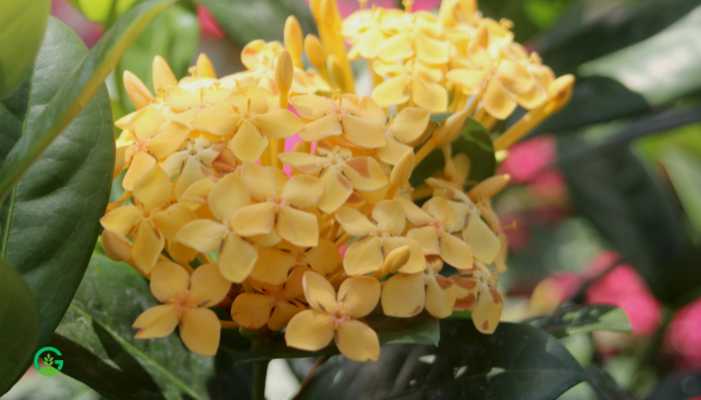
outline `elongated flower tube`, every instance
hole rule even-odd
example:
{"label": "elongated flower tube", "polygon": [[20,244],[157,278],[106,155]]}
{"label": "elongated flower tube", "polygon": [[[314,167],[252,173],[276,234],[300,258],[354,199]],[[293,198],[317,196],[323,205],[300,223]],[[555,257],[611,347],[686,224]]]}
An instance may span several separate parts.
{"label": "elongated flower tube", "polygon": [[[312,0],[310,4],[321,37],[306,34],[293,16],[280,29],[285,42],[255,40],[244,47],[241,58],[245,70],[219,78],[212,62],[202,54],[186,76],[178,80],[163,57],[154,58],[151,90],[129,71],[124,74],[125,91],[137,110],[118,120],[117,158],[114,173],[123,193],[111,203],[101,221],[103,246],[109,256],[132,265],[150,282],[153,295],[162,304],[144,311],[133,324],[139,340],[169,336],[179,325],[182,341],[194,352],[210,356],[217,352],[221,329],[245,329],[267,335],[299,350],[318,351],[334,343],[339,352],[355,361],[378,360],[385,319],[448,318],[457,310],[469,310],[476,329],[488,335],[497,329],[503,305],[498,282],[507,265],[507,239],[491,200],[509,184],[509,176],[494,174],[495,150],[508,151],[509,146],[567,103],[575,80],[570,76],[557,77],[536,55],[515,42],[510,23],[482,17],[474,0],[444,0],[437,13],[411,11],[412,1],[404,1],[405,9],[363,8],[342,21],[334,0]],[[495,134],[494,130],[520,109],[523,116]],[[480,125],[485,129],[479,138],[468,128]],[[364,67],[350,68],[354,60],[365,60]]]}

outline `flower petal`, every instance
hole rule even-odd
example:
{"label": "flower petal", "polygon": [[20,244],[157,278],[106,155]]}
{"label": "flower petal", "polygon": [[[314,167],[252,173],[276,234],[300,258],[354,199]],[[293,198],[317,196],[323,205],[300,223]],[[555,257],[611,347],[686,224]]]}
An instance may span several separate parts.
{"label": "flower petal", "polygon": [[376,278],[368,276],[358,276],[345,279],[339,288],[337,297],[343,314],[355,318],[361,318],[371,313],[376,307],[380,299],[381,286],[379,281]]}
{"label": "flower petal", "polygon": [[398,201],[394,200],[382,200],[373,207],[372,214],[373,219],[377,222],[377,227],[383,232],[393,235],[398,235],[402,234],[406,225],[406,218]]}
{"label": "flower petal", "polygon": [[149,274],[156,263],[164,247],[165,243],[163,236],[158,233],[150,221],[145,220],[140,223],[133,245],[132,252],[132,259],[137,267],[146,274]]}
{"label": "flower petal", "polygon": [[382,83],[375,87],[372,93],[372,98],[380,107],[388,107],[405,103],[410,99],[406,89],[409,83],[409,79],[403,75],[402,75],[384,80]]}
{"label": "flower petal", "polygon": [[296,175],[290,178],[283,188],[282,197],[289,204],[295,207],[302,208],[312,208],[317,205],[322,195],[324,189],[322,181],[318,178],[310,175]]}
{"label": "flower petal", "polygon": [[374,330],[364,323],[356,320],[350,320],[341,323],[337,330],[335,342],[341,353],[351,360],[358,362],[375,361],[379,358],[380,348],[379,339]]}
{"label": "flower petal", "polygon": [[485,263],[490,264],[495,260],[501,249],[501,242],[497,236],[482,219],[478,213],[473,213],[469,218],[468,224],[462,234],[464,240],[471,248],[475,258]]}
{"label": "flower petal", "polygon": [[291,112],[286,109],[275,109],[264,114],[256,115],[252,120],[253,124],[256,125],[262,134],[273,139],[281,139],[286,138],[298,132],[304,127],[304,123]]}
{"label": "flower petal", "polygon": [[167,260],[163,260],[158,262],[151,272],[150,279],[150,288],[153,295],[157,299],[162,303],[166,303],[172,300],[179,294],[185,292],[188,288],[190,281],[190,276],[187,270],[183,267],[177,264]]}
{"label": "flower petal", "polygon": [[242,236],[247,236],[262,235],[270,233],[273,229],[275,221],[276,209],[276,205],[271,202],[266,202],[245,206],[240,208],[234,212],[230,220],[230,224],[233,230],[238,234]]}
{"label": "flower petal", "polygon": [[287,279],[290,269],[296,264],[296,258],[289,253],[273,248],[260,248],[258,251],[258,258],[250,277],[260,282],[273,285],[282,285]]}
{"label": "flower petal", "polygon": [[440,113],[446,111],[448,104],[448,94],[445,88],[441,84],[434,83],[422,78],[413,79],[412,86],[412,100],[419,106],[433,113]]}
{"label": "flower petal", "polygon": [[500,82],[496,79],[492,79],[489,83],[486,90],[483,95],[482,101],[482,105],[487,112],[492,116],[500,120],[503,120],[507,118],[513,113],[517,106],[517,104],[511,97]]}
{"label": "flower petal", "polygon": [[305,298],[310,307],[314,309],[330,313],[336,312],[338,305],[336,299],[336,293],[333,287],[326,278],[313,271],[306,271],[303,276],[302,282]]}
{"label": "flower petal", "polygon": [[279,301],[275,306],[268,322],[268,328],[273,331],[278,331],[283,329],[288,323],[291,318],[298,313],[304,310],[301,306],[283,301]]}
{"label": "flower petal", "polygon": [[456,300],[454,294],[449,290],[442,288],[438,283],[435,278],[432,277],[427,279],[426,298],[426,308],[429,313],[436,318],[440,319],[449,317],[452,314],[454,305]]}
{"label": "flower petal", "polygon": [[329,114],[305,125],[299,132],[300,137],[305,141],[310,142],[319,141],[329,137],[338,136],[342,134],[343,128],[336,115],[334,114]]}
{"label": "flower petal", "polygon": [[407,233],[407,237],[419,243],[423,251],[427,255],[436,255],[440,254],[440,248],[438,236],[435,228],[430,226],[410,229]]}
{"label": "flower petal", "polygon": [[159,305],[149,308],[139,315],[131,327],[138,329],[135,338],[140,339],[145,339],[160,338],[168,336],[174,331],[177,326],[179,321],[177,312],[174,306],[168,304],[166,305]]}
{"label": "flower petal", "polygon": [[354,188],[361,191],[374,191],[384,188],[388,183],[388,179],[381,165],[376,159],[369,157],[356,157],[347,161],[343,166],[343,172],[350,180]]}
{"label": "flower petal", "polygon": [[337,270],[341,263],[341,259],[336,244],[328,239],[320,238],[318,245],[308,250],[304,256],[304,261],[308,263],[313,270],[323,275],[327,275]]}
{"label": "flower petal", "polygon": [[137,184],[156,166],[156,159],[152,156],[145,152],[141,151],[136,153],[133,157],[128,169],[122,181],[123,188],[128,191],[132,191]]}
{"label": "flower petal", "polygon": [[270,318],[275,302],[274,297],[256,293],[242,293],[236,297],[231,307],[231,315],[233,320],[246,329],[256,330],[261,328],[267,324]]}
{"label": "flower petal", "polygon": [[415,316],[421,313],[424,307],[426,291],[424,274],[419,273],[410,275],[404,274],[398,274],[393,276],[384,282],[382,286],[382,295],[381,300],[383,313],[388,316],[402,318],[407,318]]}
{"label": "flower petal", "polygon": [[318,245],[319,235],[319,228],[317,218],[314,214],[298,210],[288,206],[283,206],[279,212],[276,227],[277,233],[284,239],[297,246],[304,247],[312,247]]}
{"label": "flower petal", "polygon": [[267,147],[269,142],[267,138],[259,131],[257,127],[247,120],[244,120],[236,133],[229,143],[228,147],[238,159],[247,162],[254,162],[259,159]]}
{"label": "flower petal", "polygon": [[190,288],[192,298],[198,307],[211,307],[222,301],[228,293],[232,284],[222,276],[219,267],[213,264],[205,264],[196,268],[191,277]]}
{"label": "flower petal", "polygon": [[503,302],[501,296],[496,290],[495,288],[490,287],[488,288],[481,288],[475,305],[472,311],[472,320],[477,330],[483,333],[488,334],[493,333],[496,329],[500,320],[503,306]]}
{"label": "flower petal", "polygon": [[172,199],[173,189],[170,179],[160,167],[155,167],[144,177],[136,185],[133,190],[134,199],[141,203],[146,211],[161,207],[168,203]]}
{"label": "flower petal", "polygon": [[298,313],[289,320],[285,333],[285,339],[287,346],[308,351],[318,351],[329,345],[334,336],[334,330],[332,317],[324,313],[312,310],[305,310]]}
{"label": "flower petal", "polygon": [[345,114],[342,118],[343,129],[346,137],[350,142],[358,146],[369,149],[376,149],[385,146],[385,126],[384,122],[378,122],[369,120],[359,116]]}
{"label": "flower petal", "polygon": [[228,229],[226,226],[208,219],[199,219],[190,222],[181,228],[178,232],[176,236],[177,241],[203,253],[207,253],[219,249],[222,241],[228,234]]}
{"label": "flower petal", "polygon": [[255,246],[234,234],[229,234],[224,242],[220,255],[219,262],[220,273],[228,280],[237,283],[243,282],[249,276],[253,270],[258,257],[258,252]]}
{"label": "flower petal", "polygon": [[376,232],[377,228],[365,215],[356,209],[348,207],[341,207],[335,214],[335,219],[341,226],[345,232],[352,236],[366,236],[375,232]]}
{"label": "flower petal", "polygon": [[329,98],[316,95],[299,95],[291,98],[290,103],[295,109],[295,110],[303,119],[310,120],[314,120],[318,119],[324,115],[333,112],[335,109],[335,105],[333,100]]}
{"label": "flower petal", "polygon": [[281,162],[303,173],[310,174],[317,174],[325,164],[325,158],[302,152],[286,152],[279,154],[278,158]]}
{"label": "flower petal", "polygon": [[406,144],[411,144],[419,139],[425,132],[430,120],[430,112],[425,109],[417,107],[406,107],[399,112],[394,118],[389,128],[389,132],[399,141]]}
{"label": "flower petal", "polygon": [[352,184],[349,179],[344,176],[338,168],[334,167],[328,169],[322,174],[321,179],[323,186],[323,192],[318,204],[318,208],[327,214],[331,214],[344,204],[351,195],[353,191]]}
{"label": "flower petal", "polygon": [[230,173],[217,181],[208,193],[208,204],[211,211],[218,220],[226,224],[230,223],[233,213],[240,208],[249,204],[251,200],[247,190],[240,177],[234,173]]}
{"label": "flower petal", "polygon": [[221,331],[221,324],[216,314],[212,310],[203,308],[193,308],[185,311],[181,321],[179,330],[181,339],[188,349],[203,356],[214,356],[217,352],[219,346]]}
{"label": "flower petal", "polygon": [[343,261],[344,270],[349,276],[353,276],[376,272],[382,267],[384,259],[382,249],[382,241],[376,237],[367,237],[367,238],[352,242],[346,252]]}
{"label": "flower petal", "polygon": [[466,243],[459,238],[447,233],[441,234],[439,239],[440,245],[440,255],[443,260],[450,265],[458,269],[470,269],[473,265],[473,258],[471,249]]}
{"label": "flower petal", "polygon": [[176,203],[161,211],[154,213],[152,217],[152,220],[159,232],[160,232],[169,240],[175,240],[178,232],[184,225],[196,219],[195,213],[185,206],[179,203]]}
{"label": "flower petal", "polygon": [[147,146],[149,153],[153,154],[157,159],[162,160],[164,159],[179,149],[189,134],[189,130],[185,125],[172,122],[161,128],[161,133],[154,137],[149,141]]}
{"label": "flower petal", "polygon": [[116,208],[110,211],[101,218],[100,221],[101,226],[106,230],[121,236],[127,236],[134,226],[140,222],[143,217],[142,211],[137,207],[133,205],[125,205]]}

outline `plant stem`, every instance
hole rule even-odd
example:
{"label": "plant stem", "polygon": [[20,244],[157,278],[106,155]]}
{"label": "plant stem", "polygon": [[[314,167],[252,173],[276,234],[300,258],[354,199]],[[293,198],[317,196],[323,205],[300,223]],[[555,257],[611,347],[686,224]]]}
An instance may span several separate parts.
{"label": "plant stem", "polygon": [[263,361],[258,361],[253,364],[253,382],[251,400],[265,400],[265,391],[267,371],[269,360],[265,360]]}

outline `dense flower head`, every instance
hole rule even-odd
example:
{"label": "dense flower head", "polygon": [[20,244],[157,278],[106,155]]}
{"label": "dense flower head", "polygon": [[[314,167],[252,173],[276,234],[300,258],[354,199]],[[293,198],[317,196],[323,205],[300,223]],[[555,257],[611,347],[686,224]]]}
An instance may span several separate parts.
{"label": "dense flower head", "polygon": [[[334,1],[310,1],[321,36],[304,35],[294,16],[284,26],[284,42],[251,41],[241,52],[245,71],[218,78],[208,57],[201,55],[186,77],[179,80],[160,56],[153,61],[153,92],[131,73],[124,73],[124,85],[137,110],[115,122],[120,129],[115,172],[124,191],[102,218],[104,248],[111,257],[128,262],[150,280],[153,294],[161,304],[145,311],[134,323],[139,338],[164,337],[178,328],[187,348],[207,356],[217,352],[221,326],[284,332],[287,346],[310,351],[322,350],[333,340],[342,354],[360,362],[379,358],[381,332],[375,332],[368,317],[412,318],[424,312],[435,318],[447,318],[456,310],[470,310],[477,329],[488,334],[496,329],[503,306],[497,280],[506,267],[506,239],[490,199],[508,183],[508,176],[497,175],[467,187],[470,160],[466,154],[453,154],[451,145],[468,117],[488,125],[509,115],[519,105],[530,111],[506,133],[505,147],[565,102],[573,81],[568,76],[558,81],[539,60],[514,43],[507,24],[482,18],[470,2],[445,0],[438,15],[406,10],[362,9],[342,22]],[[377,83],[370,97],[357,94],[349,60],[365,57]],[[415,187],[409,181],[418,163],[434,150],[444,154],[445,168]],[[434,122],[432,114],[449,111],[452,115]],[[215,314],[211,308],[229,308],[226,313]],[[218,318],[229,313],[231,320]]]}

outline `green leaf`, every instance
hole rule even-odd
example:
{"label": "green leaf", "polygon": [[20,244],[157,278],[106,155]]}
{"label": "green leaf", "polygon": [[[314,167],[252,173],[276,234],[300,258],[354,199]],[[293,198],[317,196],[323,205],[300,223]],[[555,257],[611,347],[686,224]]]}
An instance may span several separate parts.
{"label": "green leaf", "polygon": [[155,384],[146,370],[127,353],[118,344],[109,334],[100,329],[99,325],[93,324],[93,329],[103,333],[98,335],[101,345],[106,348],[116,348],[115,354],[108,354],[107,350],[101,358],[80,344],[57,334],[52,337],[51,345],[61,350],[63,354],[64,367],[62,373],[70,376],[84,383],[106,398],[112,400],[140,400],[146,398],[155,400],[164,399],[159,387]]}
{"label": "green leaf", "polygon": [[46,104],[45,108],[30,129],[26,129],[20,139],[10,152],[0,168],[0,200],[4,199],[21,177],[55,139],[81,111],[95,94],[103,87],[103,82],[116,65],[121,55],[128,46],[155,16],[175,2],[175,0],[149,0],[140,4],[123,15],[117,22],[100,40],[78,67],[69,74],[61,77],[63,83],[54,96]]}
{"label": "green leaf", "polygon": [[51,0],[33,0],[28,2],[20,0],[4,0],[0,12],[0,25],[2,29],[0,33],[0,46],[3,50],[0,54],[0,99],[15,90],[28,74],[41,44],[50,10]]}
{"label": "green leaf", "polygon": [[[23,276],[37,298],[40,312],[40,343],[46,343],[61,319],[81,280],[98,234],[98,221],[104,210],[108,200],[114,160],[111,112],[106,88],[102,87],[83,111],[67,126],[62,135],[48,147],[42,156],[29,169],[7,199],[0,215],[2,234],[0,244],[1,253]],[[24,123],[25,132],[34,130],[47,106],[64,82],[64,77],[72,71],[87,52],[80,38],[61,22],[52,18],[48,25],[46,38],[38,54],[32,78],[33,83],[27,97],[27,112]]]}
{"label": "green leaf", "polygon": [[334,358],[321,367],[301,397],[306,399],[331,398],[338,400],[353,399],[421,399],[426,398],[512,400],[552,400],[585,378],[580,366],[556,339],[546,333],[531,326],[507,323],[502,323],[493,335],[483,335],[476,331],[471,321],[446,320],[441,322],[441,341],[438,347],[422,345],[389,345],[382,348],[380,360],[376,363],[360,364],[346,361],[339,357]]}
{"label": "green leaf", "polygon": [[198,0],[198,2],[207,7],[230,39],[236,44],[243,45],[255,39],[278,40],[282,38],[284,23],[288,15],[295,15],[300,22],[305,33],[314,33],[315,27],[309,9],[300,2],[293,0],[257,0],[253,2],[245,0]]}
{"label": "green leaf", "polygon": [[[701,285],[701,276],[694,273],[697,264],[695,250],[691,247],[686,227],[670,193],[662,187],[659,178],[642,163],[639,157],[626,147],[605,147],[597,152],[589,153],[586,158],[577,157],[573,162],[561,163],[573,204],[580,215],[587,218],[615,250],[619,252],[627,262],[639,270],[657,297],[663,301],[678,302],[682,294]],[[565,159],[568,153],[586,146],[582,140],[575,137],[559,140],[558,149]]]}
{"label": "green leaf", "polygon": [[624,332],[627,333],[631,332],[632,328],[627,316],[623,310],[617,307],[608,305],[587,305],[585,306],[573,306],[563,307],[557,310],[553,315],[532,320],[530,323],[548,332],[555,337],[563,337],[596,331]]}
{"label": "green leaf", "polygon": [[651,105],[661,105],[694,92],[701,88],[701,76],[698,72],[698,66],[701,61],[701,6],[697,6],[681,19],[656,35],[639,43],[583,65],[579,69],[580,74],[587,76],[597,75],[610,77],[619,81],[631,90],[641,94]]}
{"label": "green leaf", "polygon": [[681,149],[675,149],[667,152],[664,156],[662,160],[678,196],[680,199],[697,237],[701,236],[701,159],[693,156]]}
{"label": "green leaf", "polygon": [[39,326],[39,321],[36,303],[32,294],[20,275],[0,259],[0,327],[0,354],[0,396],[9,390],[12,385],[18,380],[25,371],[31,360],[36,348]]}
{"label": "green leaf", "polygon": [[[465,124],[461,133],[452,143],[452,147],[453,155],[461,154],[466,154],[470,161],[470,173],[465,185],[471,186],[493,175],[496,169],[496,159],[492,141],[486,129],[478,122],[472,119],[468,119]],[[421,184],[435,173],[443,169],[445,161],[441,150],[437,149],[431,153],[415,168],[411,178],[412,185],[417,186]]]}
{"label": "green leaf", "polygon": [[581,0],[576,2],[554,27],[537,40],[536,47],[546,64],[554,68],[557,72],[573,71],[584,62],[592,60],[642,41],[658,33],[681,18],[699,4],[699,0],[647,0],[632,2],[621,0]]}
{"label": "green leaf", "polygon": [[589,76],[578,78],[570,101],[565,108],[551,117],[535,130],[539,133],[555,132],[560,135],[567,133],[576,133],[578,129],[594,124],[611,121],[617,119],[637,116],[652,112],[652,108],[643,96],[631,90],[616,80],[602,76]]}
{"label": "green leaf", "polygon": [[[339,353],[338,349],[332,345],[327,348],[317,352],[303,351],[287,347],[281,334],[264,335],[253,332],[228,331],[222,332],[222,337],[220,349],[237,362],[261,361],[282,358],[304,358],[328,355],[334,355]],[[378,334],[382,344],[420,344],[437,345],[440,337],[440,326],[438,321],[429,317],[406,319],[392,318],[379,315],[372,315],[365,320]]]}
{"label": "green leaf", "polygon": [[141,35],[134,41],[129,49],[123,55],[116,72],[120,84],[118,85],[123,107],[128,112],[135,109],[129,100],[121,80],[124,71],[128,70],[139,76],[148,87],[152,87],[152,76],[151,69],[153,58],[157,55],[163,56],[167,61],[177,76],[184,75],[193,60],[199,44],[199,26],[195,15],[181,7],[176,6],[167,10],[157,17]]}
{"label": "green leaf", "polygon": [[[96,252],[92,258],[84,279],[65,317],[57,331],[61,336],[81,346],[105,362],[117,364],[122,372],[132,375],[134,367],[143,369],[137,375],[148,374],[143,380],[133,380],[129,386],[102,385],[94,380],[83,381],[105,396],[117,399],[125,398],[127,394],[140,391],[147,393],[153,390],[152,381],[156,384],[166,399],[179,399],[183,394],[195,399],[206,399],[206,380],[213,370],[212,359],[196,355],[185,348],[176,333],[164,339],[146,340],[136,340],[131,325],[139,314],[156,303],[152,297],[145,279],[126,264],[113,261]],[[67,373],[77,379],[85,378],[93,365],[80,362],[78,357],[74,363],[68,354],[66,360]]]}

